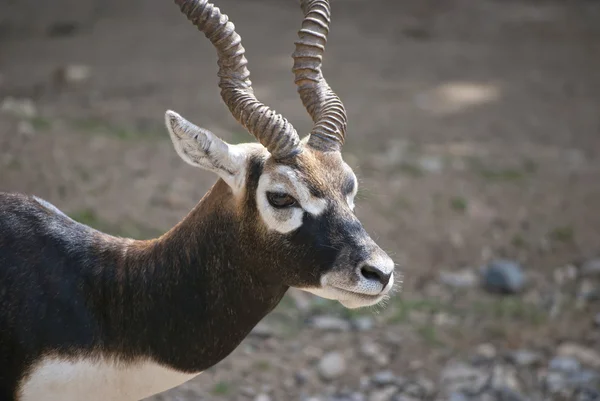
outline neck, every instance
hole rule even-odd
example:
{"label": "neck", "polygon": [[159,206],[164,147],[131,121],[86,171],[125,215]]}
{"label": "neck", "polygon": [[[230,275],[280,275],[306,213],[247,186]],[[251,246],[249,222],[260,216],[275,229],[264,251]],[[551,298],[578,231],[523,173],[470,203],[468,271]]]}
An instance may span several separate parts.
{"label": "neck", "polygon": [[240,249],[240,225],[229,204],[234,201],[228,195],[223,183],[219,181],[185,219],[159,239],[150,241],[135,241],[127,247],[118,280],[119,294],[113,297],[115,304],[111,307],[112,321],[108,326],[119,328],[120,343],[125,345],[120,352],[132,350],[135,356],[144,355],[182,371],[195,372],[202,371],[219,362],[235,349],[258,322],[278,304],[287,289],[285,286],[266,282],[257,277],[251,260],[245,260],[247,253]]}

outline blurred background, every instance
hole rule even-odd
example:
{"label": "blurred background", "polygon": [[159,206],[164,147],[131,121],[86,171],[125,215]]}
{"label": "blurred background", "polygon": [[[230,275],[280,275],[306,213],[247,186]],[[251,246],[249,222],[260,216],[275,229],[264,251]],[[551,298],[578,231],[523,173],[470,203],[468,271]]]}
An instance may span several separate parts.
{"label": "blurred background", "polygon": [[[393,256],[404,272],[403,288],[383,307],[354,311],[293,290],[230,357],[194,380],[152,400],[451,401],[600,400],[600,5],[599,1],[451,0],[332,0],[333,19],[323,72],[349,111],[349,133],[343,155],[362,181],[356,211],[368,230]],[[215,181],[215,176],[186,165],[176,156],[162,122],[165,109],[173,109],[232,143],[254,140],[234,121],[218,95],[215,50],[169,0],[1,0],[0,5],[0,190],[32,193],[51,201],[77,220],[111,233],[138,238],[158,236],[184,217]],[[218,0],[217,5],[233,20],[244,41],[255,91],[260,99],[286,116],[303,133],[312,126],[293,85],[291,52],[302,17],[296,0]]]}

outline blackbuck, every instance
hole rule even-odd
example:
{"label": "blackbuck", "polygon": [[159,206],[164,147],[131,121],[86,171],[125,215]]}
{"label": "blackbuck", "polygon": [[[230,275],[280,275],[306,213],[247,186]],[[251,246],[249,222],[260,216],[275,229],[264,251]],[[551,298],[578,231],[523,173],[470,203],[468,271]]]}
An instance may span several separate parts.
{"label": "blackbuck", "polygon": [[188,18],[212,43],[217,50],[221,95],[232,114],[260,143],[231,145],[172,111],[166,111],[166,125],[176,151],[186,163],[215,173],[220,179],[179,224],[157,239],[142,241],[111,236],[72,220],[51,204],[34,196],[6,193],[0,194],[0,399],[26,401],[77,401],[138,400],[179,385],[221,361],[234,350],[260,320],[276,306],[291,286],[354,308],[378,304],[394,286],[394,262],[370,237],[353,212],[358,179],[340,155],[348,124],[345,109],[322,75],[321,64],[330,23],[330,7],[327,0],[301,0],[304,17],[293,57],[295,81],[303,103],[315,125],[303,140],[289,122],[254,96],[241,39],[226,15],[205,0],[174,0]]}

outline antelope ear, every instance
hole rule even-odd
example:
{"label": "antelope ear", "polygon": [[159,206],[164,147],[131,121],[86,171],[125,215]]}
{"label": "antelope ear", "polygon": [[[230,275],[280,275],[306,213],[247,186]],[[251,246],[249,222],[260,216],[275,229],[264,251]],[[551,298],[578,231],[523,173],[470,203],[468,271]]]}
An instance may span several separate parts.
{"label": "antelope ear", "polygon": [[246,153],[237,146],[228,144],[208,130],[199,127],[186,120],[177,113],[170,110],[165,113],[165,122],[175,149],[179,156],[190,165],[214,172],[218,175],[236,192],[243,188],[245,180]]}

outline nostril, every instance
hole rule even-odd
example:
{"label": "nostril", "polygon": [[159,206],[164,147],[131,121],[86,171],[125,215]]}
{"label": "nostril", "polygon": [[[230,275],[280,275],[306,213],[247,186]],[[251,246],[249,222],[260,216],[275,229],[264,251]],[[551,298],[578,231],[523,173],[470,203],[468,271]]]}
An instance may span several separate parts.
{"label": "nostril", "polygon": [[390,279],[391,275],[383,272],[375,267],[368,265],[366,265],[361,268],[361,272],[362,276],[368,280],[375,281],[379,282],[385,287],[388,283]]}

